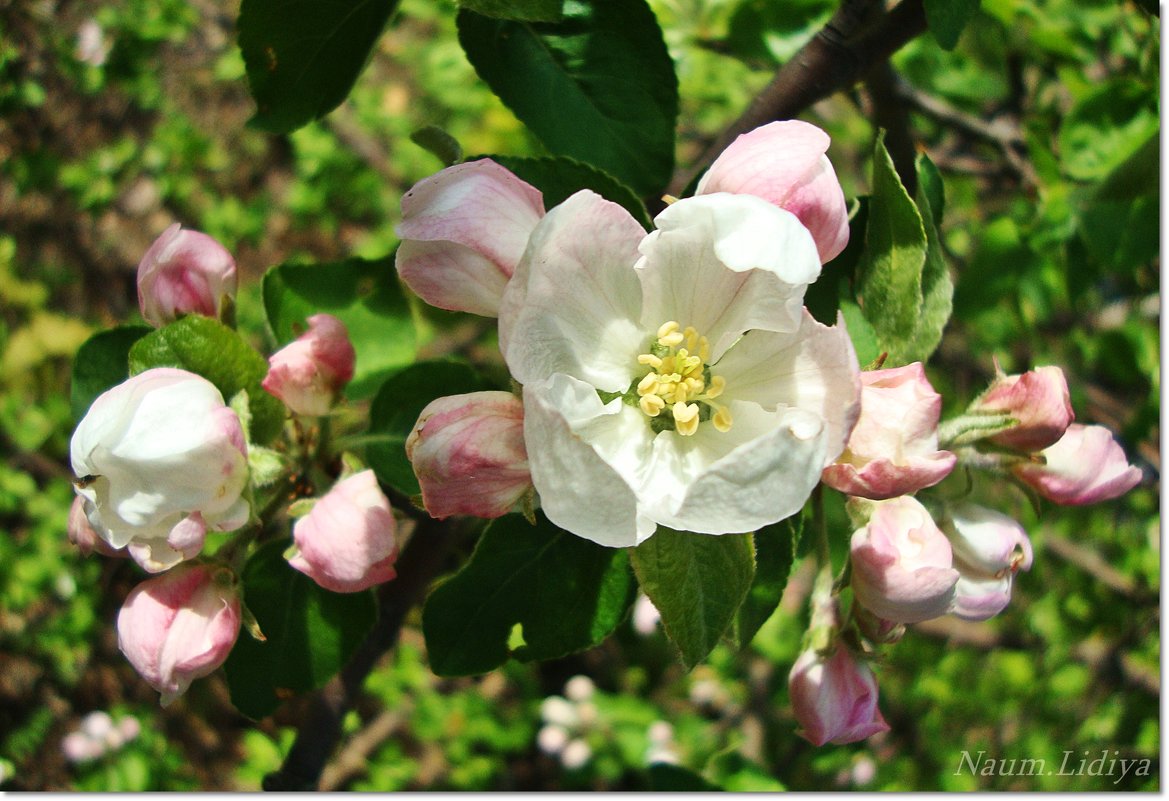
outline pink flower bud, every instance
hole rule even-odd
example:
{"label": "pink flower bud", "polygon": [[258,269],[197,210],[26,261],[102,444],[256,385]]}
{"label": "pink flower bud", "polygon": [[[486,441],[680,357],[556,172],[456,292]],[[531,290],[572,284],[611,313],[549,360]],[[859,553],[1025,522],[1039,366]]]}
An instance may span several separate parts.
{"label": "pink flower bud", "polygon": [[486,391],[438,398],[425,407],[406,442],[406,451],[420,483],[425,507],[432,516],[440,519],[459,514],[490,518],[498,517],[510,511],[532,485],[523,436],[523,404],[517,397],[508,392]]}
{"label": "pink flower bud", "polygon": [[119,648],[141,676],[161,694],[161,703],[165,707],[184,692],[194,680],[210,674],[225,661],[237,638],[241,623],[239,591],[234,577],[228,569],[208,564],[187,564],[137,585],[127,598],[117,618]]}
{"label": "pink flower bud", "polygon": [[338,481],[328,493],[317,501],[308,514],[295,523],[293,533],[297,553],[287,560],[292,567],[308,576],[324,589],[343,593],[357,592],[393,579],[396,574],[393,565],[397,558],[396,525],[389,502],[379,487],[372,470],[365,470]]}
{"label": "pink flower bud", "polygon": [[880,618],[899,623],[914,623],[940,616],[950,611],[959,574],[953,567],[952,548],[923,505],[909,495],[894,499],[871,503],[872,513],[866,525],[854,532],[851,541],[852,585],[857,601]]}
{"label": "pink flower bud", "polygon": [[320,313],[308,318],[309,329],[296,340],[269,357],[270,368],[261,385],[267,391],[285,403],[295,414],[307,416],[321,416],[327,414],[335,403],[342,389],[353,378],[355,363],[355,352],[343,323],[331,315]]}
{"label": "pink flower bud", "polygon": [[956,595],[952,612],[955,616],[970,620],[985,620],[1001,612],[1009,604],[1014,575],[1019,570],[1029,570],[1033,556],[1030,542],[1023,527],[1012,518],[992,510],[972,504],[962,504],[949,510],[943,526],[952,546],[955,566],[961,575],[955,587]]}
{"label": "pink flower bud", "polygon": [[247,448],[240,420],[213,384],[196,374],[174,368],[155,368],[142,373],[98,396],[75,431],[70,445],[77,494],[86,500],[85,512],[94,531],[113,549],[125,549],[148,571],[159,572],[199,553],[206,530],[231,531],[246,523],[250,510],[243,493],[248,479]]}
{"label": "pink flower bud", "polygon": [[425,301],[439,308],[496,317],[503,291],[527,245],[528,237],[545,212],[541,193],[497,163],[484,159],[452,166],[416,184],[402,199],[402,221],[395,230],[402,241],[395,259],[401,279]]}
{"label": "pink flower bud", "polygon": [[941,408],[941,397],[931,386],[919,361],[902,367],[862,372],[861,413],[843,454],[822,472],[823,482],[846,494],[877,500],[882,500],[910,493],[938,483],[952,471],[956,463],[956,455],[947,451],[938,451],[937,429]]}
{"label": "pink flower bud", "polygon": [[995,444],[1025,452],[1038,451],[1057,442],[1074,419],[1067,383],[1062,370],[1055,366],[1046,366],[1018,375],[999,375],[985,392],[971,403],[968,411],[1005,413],[1017,420],[1017,425],[990,438]]}
{"label": "pink flower bud", "polygon": [[1123,449],[1116,441],[1110,431],[1104,427],[1072,424],[1058,442],[1042,451],[1045,464],[1022,463],[1011,468],[1015,475],[1050,500],[1061,505],[1086,505],[1119,497],[1140,483],[1143,471],[1128,463]]}
{"label": "pink flower bud", "polygon": [[723,192],[756,195],[794,214],[812,234],[822,263],[827,263],[843,250],[849,239],[848,215],[843,193],[832,166],[826,155],[830,140],[827,134],[816,126],[797,120],[771,122],[740,136],[716,159],[697,186],[696,194]]}
{"label": "pink flower bud", "polygon": [[68,538],[85,556],[95,551],[104,556],[117,557],[124,557],[128,555],[124,550],[113,548],[95,532],[88,519],[87,504],[92,507],[82,496],[76,494],[70,509],[67,525]]}
{"label": "pink flower bud", "polygon": [[833,653],[827,659],[811,649],[804,651],[793,666],[789,676],[789,693],[794,715],[802,727],[797,733],[817,747],[827,743],[842,744],[856,742],[889,729],[878,708],[878,688],[872,671],[864,661],[857,659],[845,645],[838,643]]}
{"label": "pink flower bud", "polygon": [[191,313],[218,318],[226,298],[235,298],[238,280],[234,259],[226,249],[210,236],[193,230],[183,230],[177,222],[167,228],[151,246],[140,262],[137,275],[138,293],[141,314],[146,321],[157,327],[173,321],[179,316]]}

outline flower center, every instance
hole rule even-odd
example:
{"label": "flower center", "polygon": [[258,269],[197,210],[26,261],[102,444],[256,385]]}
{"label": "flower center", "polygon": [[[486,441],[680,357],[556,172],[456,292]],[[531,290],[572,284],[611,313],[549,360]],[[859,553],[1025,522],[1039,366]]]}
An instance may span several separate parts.
{"label": "flower center", "polygon": [[[709,341],[688,325],[683,331],[678,321],[668,321],[660,326],[648,352],[638,355],[638,363],[651,368],[637,384],[638,406],[654,423],[655,430],[675,429],[682,437],[696,434],[700,422],[709,420],[719,432],[729,431],[733,423],[728,407],[713,401],[724,392],[726,383],[722,376],[712,376],[707,361],[709,357]],[[668,408],[669,416],[661,414]]]}

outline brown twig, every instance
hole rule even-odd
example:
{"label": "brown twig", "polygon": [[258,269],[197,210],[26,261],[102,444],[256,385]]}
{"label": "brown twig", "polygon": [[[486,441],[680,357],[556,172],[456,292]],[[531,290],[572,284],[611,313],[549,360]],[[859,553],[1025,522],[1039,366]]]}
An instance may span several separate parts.
{"label": "brown twig", "polygon": [[828,23],[793,57],[784,64],[743,114],[736,120],[708,147],[691,168],[679,171],[670,185],[668,194],[679,195],[739,135],[771,121],[794,117],[815,103],[858,82],[876,65],[882,63],[905,44],[927,29],[922,0],[903,0],[889,12],[880,12],[880,4],[871,0],[845,0]]}

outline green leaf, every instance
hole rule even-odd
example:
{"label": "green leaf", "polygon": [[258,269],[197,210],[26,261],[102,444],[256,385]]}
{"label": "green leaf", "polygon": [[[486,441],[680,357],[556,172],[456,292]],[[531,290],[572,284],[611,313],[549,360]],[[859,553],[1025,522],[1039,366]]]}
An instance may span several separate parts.
{"label": "green leaf", "polygon": [[405,452],[405,442],[424,407],[433,400],[442,396],[492,389],[490,385],[468,365],[452,361],[421,362],[404,369],[384,382],[370,406],[370,429],[371,441],[366,450],[367,461],[381,482],[411,496],[420,493],[420,488]]}
{"label": "green leaf", "polygon": [[274,133],[287,133],[327,114],[345,99],[368,60],[375,43],[397,5],[397,0],[242,0],[239,18],[239,41],[252,94],[259,109],[249,123],[259,128]]}
{"label": "green leaf", "polygon": [[963,29],[979,9],[980,0],[924,0],[924,8],[928,27],[943,50],[952,50],[956,45]]}
{"label": "green leaf", "polygon": [[925,362],[939,345],[943,331],[951,316],[954,287],[945,262],[942,245],[937,227],[941,218],[941,209],[944,205],[943,187],[936,168],[924,153],[917,158],[918,188],[916,202],[920,211],[927,240],[927,250],[921,278],[922,302],[913,339],[903,353],[906,360]]}
{"label": "green leaf", "polygon": [[147,326],[124,326],[96,333],[81,345],[73,361],[70,391],[70,402],[74,421],[81,421],[96,397],[129,377],[129,354],[133,344],[153,330]]}
{"label": "green leaf", "polygon": [[522,21],[535,21],[556,22],[563,18],[562,8],[564,0],[459,0],[460,7],[492,18]]}
{"label": "green leaf", "polygon": [[1135,79],[1124,77],[1106,82],[1078,103],[1070,112],[1060,129],[1058,137],[1061,167],[1071,178],[1086,180],[1103,178],[1143,147],[1160,129],[1157,93],[1154,89]]}
{"label": "green leaf", "polygon": [[678,93],[676,76],[657,21],[644,0],[576,0],[565,4],[563,20],[555,23],[498,20],[462,8],[457,19],[459,40],[475,70],[551,152],[576,158],[610,173],[643,196],[663,191],[673,172]]}
{"label": "green leaf", "polygon": [[[624,618],[636,594],[625,551],[604,547],[556,528],[540,513],[534,526],[518,515],[507,515],[493,522],[483,534],[465,567],[430,593],[423,612],[423,628],[432,671],[443,676],[480,674],[500,666],[511,656],[524,661],[553,659],[600,644]],[[513,652],[507,644],[518,624],[523,644]]]}
{"label": "green leaf", "polygon": [[680,766],[663,762],[652,763],[648,768],[649,780],[649,791],[654,792],[709,792],[718,791],[723,789],[707,781],[700,775]]}
{"label": "green leaf", "polygon": [[874,153],[872,185],[864,252],[858,267],[857,293],[864,312],[893,358],[894,345],[910,339],[913,335],[922,298],[922,268],[926,258],[927,242],[921,217],[897,175],[892,160],[884,146],[884,131],[878,135]]}
{"label": "green leaf", "polygon": [[354,258],[339,262],[322,264],[284,264],[269,270],[263,278],[262,291],[269,324],[278,343],[290,342],[307,328],[306,318],[319,312],[330,313],[345,324],[356,353],[355,375],[345,392],[352,399],[364,399],[374,394],[387,375],[413,361],[416,351],[416,333],[407,302],[400,286],[391,258],[368,260]]}
{"label": "green leaf", "polygon": [[846,299],[840,301],[840,311],[845,321],[845,325],[857,356],[858,362],[862,369],[876,361],[882,351],[878,336],[871,323],[867,320],[859,306],[855,302]]}
{"label": "green leaf", "polygon": [[736,615],[732,631],[734,640],[740,649],[748,645],[762,626],[775,611],[780,601],[796,556],[796,551],[803,530],[803,515],[797,515],[761,529],[753,536],[755,552],[755,574],[746,596]]}
{"label": "green leaf", "polygon": [[410,140],[435,156],[448,167],[463,160],[463,155],[461,146],[456,139],[443,129],[435,125],[429,125],[410,133]]}
{"label": "green leaf", "polygon": [[645,205],[629,187],[599,169],[567,157],[528,158],[494,155],[484,156],[496,161],[541,191],[545,208],[550,209],[579,190],[590,189],[605,198],[620,205],[630,212],[646,230],[652,230],[652,223]]}
{"label": "green leaf", "polygon": [[927,360],[936,348],[952,311],[953,285],[946,266],[937,225],[945,200],[940,176],[934,166],[923,154],[917,161],[918,188],[915,205],[903,186],[884,147],[882,133],[877,140],[873,168],[873,194],[870,200],[864,253],[858,266],[857,293],[864,316],[876,334],[878,350],[888,352],[887,367]]}
{"label": "green leaf", "polygon": [[341,669],[375,623],[377,615],[376,603],[371,591],[343,594],[327,591],[288,565],[283,556],[288,540],[281,539],[264,544],[250,557],[243,571],[244,601],[267,640],[260,642],[243,631],[224,666],[232,702],[244,715],[257,720],[273,712],[286,697],[321,687]]}
{"label": "green leaf", "polygon": [[704,659],[731,625],[751,585],[755,571],[754,551],[750,534],[730,534],[718,536],[674,531],[660,526],[655,534],[631,551],[633,567],[641,587],[659,611],[666,634],[679,650],[683,664],[690,669]]}
{"label": "green leaf", "polygon": [[130,348],[129,361],[131,374],[137,374],[154,367],[177,367],[201,375],[217,387],[227,402],[242,390],[246,391],[251,414],[250,441],[260,445],[267,444],[281,432],[286,414],[283,404],[259,386],[268,372],[268,362],[234,331],[216,320],[198,315],[188,315],[141,338]]}

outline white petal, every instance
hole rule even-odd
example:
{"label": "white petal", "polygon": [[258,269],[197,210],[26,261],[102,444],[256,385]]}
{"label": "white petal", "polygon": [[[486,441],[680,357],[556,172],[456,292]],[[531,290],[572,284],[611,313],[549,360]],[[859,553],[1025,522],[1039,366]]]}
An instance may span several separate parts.
{"label": "white petal", "polygon": [[856,356],[841,316],[834,327],[823,326],[804,309],[800,329],[793,334],[753,331],[745,335],[712,369],[712,373],[726,379],[725,398],[753,402],[767,409],[775,409],[778,405],[802,409],[818,416],[826,423],[826,464],[831,463],[842,451],[860,412],[860,374]]}
{"label": "white petal", "polygon": [[636,445],[624,451],[619,445],[623,432],[636,436],[636,423],[647,433],[649,427],[629,414],[641,412],[625,406],[619,399],[603,404],[592,386],[563,374],[557,374],[547,381],[527,384],[524,388],[524,431],[533,482],[540,496],[541,508],[553,523],[579,536],[609,547],[631,547],[648,538],[655,530],[655,524],[638,511],[637,500],[629,484],[590,443],[592,438],[598,439],[609,448],[608,458],[618,460],[625,469],[637,470]]}
{"label": "white petal", "polygon": [[[690,483],[681,502],[672,513],[655,508],[652,513],[659,523],[680,530],[714,534],[747,532],[788,517],[801,509],[818,481],[824,460],[826,438],[822,420],[798,408],[770,414],[751,404],[737,403],[731,406],[737,420],[730,432],[722,433],[705,424],[684,445],[700,455],[690,457],[694,465],[708,457],[718,457],[688,476]],[[722,440],[741,428],[744,441]]]}
{"label": "white petal", "polygon": [[637,264],[644,300],[641,322],[648,330],[674,319],[682,326],[692,326],[710,340],[715,361],[747,330],[792,331],[798,329],[805,287],[820,274],[820,260],[812,236],[795,216],[755,196],[719,193],[683,199],[670,206],[654,220],[659,230],[646,237],[640,248],[643,257]]}
{"label": "white petal", "polygon": [[591,192],[582,190],[553,209],[534,229],[528,247],[506,291],[500,308],[500,345],[512,374],[521,383],[543,380],[556,373],[566,373],[607,391],[623,391],[628,387],[637,366],[636,357],[649,342],[639,325],[641,298],[640,287],[633,267],[644,231],[627,211]]}

